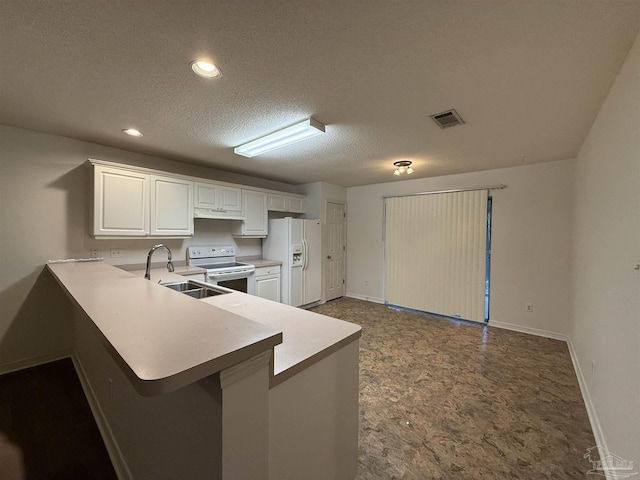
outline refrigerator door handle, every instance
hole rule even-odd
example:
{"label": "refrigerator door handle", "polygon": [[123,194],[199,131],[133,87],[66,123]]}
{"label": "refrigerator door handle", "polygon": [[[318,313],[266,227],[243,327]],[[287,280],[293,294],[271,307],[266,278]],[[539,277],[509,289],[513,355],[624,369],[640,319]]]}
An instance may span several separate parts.
{"label": "refrigerator door handle", "polygon": [[308,264],[308,249],[307,242],[305,238],[302,238],[303,254],[303,262],[302,269],[306,271]]}

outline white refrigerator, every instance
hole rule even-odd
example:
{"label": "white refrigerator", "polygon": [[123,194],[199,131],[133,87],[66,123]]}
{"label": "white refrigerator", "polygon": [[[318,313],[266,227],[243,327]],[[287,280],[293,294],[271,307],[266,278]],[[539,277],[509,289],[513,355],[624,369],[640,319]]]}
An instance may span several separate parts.
{"label": "white refrigerator", "polygon": [[268,235],[262,242],[262,254],[264,259],[282,261],[281,278],[281,302],[293,306],[302,306],[321,300],[321,243],[322,237],[320,220],[302,219],[287,217],[285,218],[269,220]]}

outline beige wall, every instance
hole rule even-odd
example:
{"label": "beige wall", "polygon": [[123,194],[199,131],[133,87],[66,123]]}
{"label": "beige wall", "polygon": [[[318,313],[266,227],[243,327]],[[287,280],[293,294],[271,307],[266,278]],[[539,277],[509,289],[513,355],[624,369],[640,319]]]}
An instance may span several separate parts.
{"label": "beige wall", "polygon": [[[493,191],[493,232],[491,308],[490,321],[508,324],[526,331],[566,335],[569,329],[570,303],[570,279],[573,160],[554,162],[416,180],[400,180],[382,184],[348,188],[348,230],[347,295],[379,301],[383,301],[383,274],[384,244],[382,236],[383,228],[383,196],[447,189],[487,186],[505,184],[508,188]],[[534,303],[534,312],[525,312],[525,303]]]}
{"label": "beige wall", "polygon": [[574,312],[571,336],[592,404],[597,415],[606,444],[610,451],[634,463],[637,471],[640,461],[640,273],[633,268],[640,262],[640,37],[638,37],[576,159],[574,241]]}
{"label": "beige wall", "polygon": [[[94,240],[88,236],[90,221],[89,170],[84,164],[88,158],[95,158],[259,187],[296,192],[295,186],[185,164],[170,160],[133,153],[86,142],[9,127],[0,127],[0,371],[21,366],[21,361],[70,349],[70,315],[67,302],[57,296],[59,291],[42,267],[50,259],[89,257],[91,249],[98,249],[102,255],[108,255],[110,248],[122,248],[122,259],[105,259],[114,264],[143,262],[154,240]],[[230,240],[230,221],[196,220],[196,237],[186,240],[170,240],[166,242],[174,253],[174,258],[184,260],[186,245]],[[240,254],[249,255],[260,254],[261,248],[260,239],[237,240]]]}

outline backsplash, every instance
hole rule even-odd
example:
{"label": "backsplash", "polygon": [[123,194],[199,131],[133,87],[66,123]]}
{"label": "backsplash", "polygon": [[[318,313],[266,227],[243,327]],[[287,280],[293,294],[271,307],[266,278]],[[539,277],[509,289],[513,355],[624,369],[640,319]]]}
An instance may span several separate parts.
{"label": "backsplash", "polygon": [[[230,232],[234,221],[227,220],[195,219],[193,237],[184,239],[128,239],[98,240],[91,238],[86,238],[86,247],[88,251],[96,250],[97,256],[104,258],[105,262],[114,265],[121,265],[142,263],[146,262],[147,255],[150,248],[156,244],[161,243],[167,246],[172,250],[173,261],[186,261],[186,247],[193,245],[221,245],[226,244],[235,245],[237,250],[237,256],[262,256],[262,246],[261,239],[241,238],[234,238]],[[154,256],[154,262],[162,261],[165,257],[161,251]],[[116,255],[112,257],[112,252]]]}

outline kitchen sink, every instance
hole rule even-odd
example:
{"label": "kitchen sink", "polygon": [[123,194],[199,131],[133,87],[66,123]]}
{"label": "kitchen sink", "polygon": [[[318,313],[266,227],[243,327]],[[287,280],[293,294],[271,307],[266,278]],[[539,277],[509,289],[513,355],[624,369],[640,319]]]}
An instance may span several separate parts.
{"label": "kitchen sink", "polygon": [[183,293],[192,297],[200,299],[222,294],[231,293],[225,290],[216,288],[210,285],[192,280],[184,280],[186,281],[163,283],[161,285],[176,291]]}

